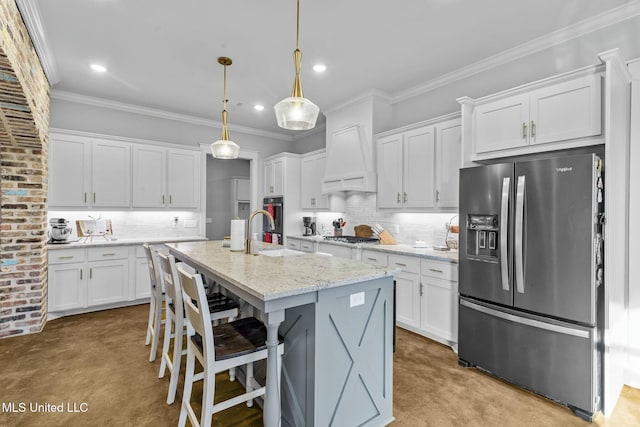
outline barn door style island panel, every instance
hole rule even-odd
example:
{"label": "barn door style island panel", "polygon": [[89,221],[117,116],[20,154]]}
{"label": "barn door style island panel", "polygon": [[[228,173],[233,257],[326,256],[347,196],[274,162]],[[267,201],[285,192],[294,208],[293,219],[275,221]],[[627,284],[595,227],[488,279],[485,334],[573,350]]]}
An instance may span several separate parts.
{"label": "barn door style island panel", "polygon": [[[337,257],[281,249],[278,245],[262,244],[258,256],[223,249],[221,241],[166,244],[170,252],[179,260],[186,262],[208,277],[262,312],[268,334],[267,388],[264,406],[264,426],[310,426],[349,425],[372,426],[387,425],[394,420],[392,412],[393,270]],[[277,333],[286,339],[281,379],[277,374]]]}

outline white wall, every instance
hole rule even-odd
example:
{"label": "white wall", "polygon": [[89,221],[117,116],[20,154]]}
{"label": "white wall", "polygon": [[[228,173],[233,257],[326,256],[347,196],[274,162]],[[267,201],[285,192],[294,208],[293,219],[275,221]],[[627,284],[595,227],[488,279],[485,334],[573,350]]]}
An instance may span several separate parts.
{"label": "white wall", "polygon": [[301,136],[296,138],[292,145],[292,152],[298,154],[303,154],[320,149],[324,149],[326,146],[326,129],[325,125],[321,125],[316,131],[306,133]]}
{"label": "white wall", "polygon": [[236,160],[227,160],[215,159],[209,155],[207,156],[206,189],[206,219],[211,218],[212,223],[206,223],[206,237],[211,240],[220,240],[225,236],[230,235],[230,222],[232,218],[231,193],[231,177],[241,177],[250,178],[250,161],[238,159]]}

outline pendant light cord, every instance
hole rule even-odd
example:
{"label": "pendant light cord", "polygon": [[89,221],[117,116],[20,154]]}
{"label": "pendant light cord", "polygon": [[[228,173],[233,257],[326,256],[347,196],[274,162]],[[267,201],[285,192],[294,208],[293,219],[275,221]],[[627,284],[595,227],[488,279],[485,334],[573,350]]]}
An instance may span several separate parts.
{"label": "pendant light cord", "polygon": [[296,50],[299,50],[299,36],[300,16],[300,0],[297,0],[297,17],[296,36]]}

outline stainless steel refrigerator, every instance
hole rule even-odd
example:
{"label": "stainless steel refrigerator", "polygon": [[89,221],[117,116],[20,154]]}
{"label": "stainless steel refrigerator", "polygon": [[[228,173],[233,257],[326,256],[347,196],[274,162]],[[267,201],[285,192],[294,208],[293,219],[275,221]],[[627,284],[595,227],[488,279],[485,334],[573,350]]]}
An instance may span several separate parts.
{"label": "stainless steel refrigerator", "polygon": [[596,154],[579,154],[546,159],[498,164],[460,169],[459,296],[459,363],[464,366],[476,366],[495,375],[566,405],[582,418],[591,419],[601,406],[601,330],[603,283],[603,177],[601,160]]}

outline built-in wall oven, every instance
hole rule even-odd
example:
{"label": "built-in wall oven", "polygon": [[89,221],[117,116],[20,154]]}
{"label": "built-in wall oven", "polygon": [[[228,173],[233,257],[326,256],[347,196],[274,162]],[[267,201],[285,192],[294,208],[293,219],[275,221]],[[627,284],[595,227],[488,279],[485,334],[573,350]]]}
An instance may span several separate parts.
{"label": "built-in wall oven", "polygon": [[271,230],[268,219],[263,216],[263,241],[266,242],[281,243],[283,235],[284,213],[283,197],[267,197],[263,199],[263,209],[270,213],[274,220],[275,229]]}

